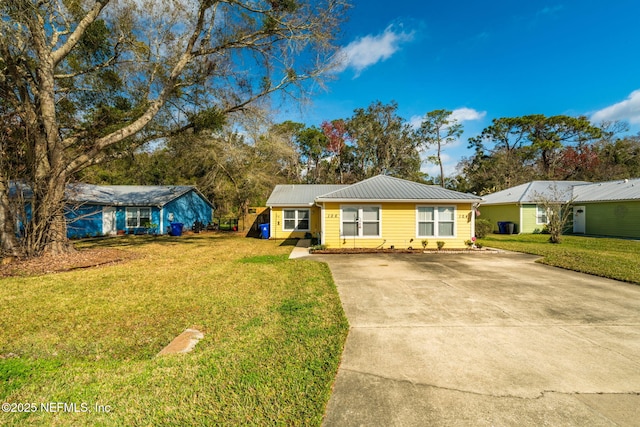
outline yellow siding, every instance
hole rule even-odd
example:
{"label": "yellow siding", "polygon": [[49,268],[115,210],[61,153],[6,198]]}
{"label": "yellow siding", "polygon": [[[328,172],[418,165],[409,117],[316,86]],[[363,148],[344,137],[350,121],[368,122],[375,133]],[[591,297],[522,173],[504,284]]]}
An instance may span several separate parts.
{"label": "yellow siding", "polygon": [[[421,241],[426,239],[417,237],[417,206],[453,206],[449,204],[407,203],[326,203],[324,211],[325,228],[324,233],[324,244],[330,248],[354,247],[359,248],[373,248],[377,247],[388,248],[393,245],[397,249],[412,247],[421,248]],[[340,215],[341,206],[381,206],[381,238],[362,237],[340,237],[341,220]],[[437,248],[436,241],[445,241],[444,249],[453,248],[463,248],[467,246],[463,243],[471,238],[472,220],[472,207],[470,203],[455,205],[455,214],[456,220],[454,237],[437,237],[426,238],[429,242],[427,248],[432,249]]]}
{"label": "yellow siding", "polygon": [[[275,207],[271,209],[270,224],[270,239],[304,238],[306,233],[311,233],[314,238],[320,237],[321,227],[321,220],[320,209],[316,206],[302,206],[298,207],[286,207],[288,208]],[[284,231],[283,209],[310,209],[310,231]]]}

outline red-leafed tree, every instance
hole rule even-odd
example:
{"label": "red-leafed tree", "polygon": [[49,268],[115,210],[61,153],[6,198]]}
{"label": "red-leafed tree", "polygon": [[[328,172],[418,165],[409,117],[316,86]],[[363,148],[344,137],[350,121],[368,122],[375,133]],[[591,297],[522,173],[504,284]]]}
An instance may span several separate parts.
{"label": "red-leafed tree", "polygon": [[590,180],[596,178],[598,168],[600,161],[598,154],[591,146],[585,145],[577,147],[568,146],[562,150],[558,164],[556,177],[567,180],[569,179]]}
{"label": "red-leafed tree", "polygon": [[321,125],[322,130],[327,139],[327,150],[332,157],[330,161],[335,164],[335,169],[337,169],[339,182],[344,184],[344,178],[342,160],[342,155],[349,137],[347,130],[346,123],[341,119],[330,121],[323,121]]}

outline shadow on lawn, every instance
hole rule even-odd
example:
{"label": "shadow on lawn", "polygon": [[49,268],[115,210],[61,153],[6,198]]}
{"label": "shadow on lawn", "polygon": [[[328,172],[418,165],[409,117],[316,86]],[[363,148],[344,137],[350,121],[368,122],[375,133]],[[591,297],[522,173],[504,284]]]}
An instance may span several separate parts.
{"label": "shadow on lawn", "polygon": [[201,233],[199,234],[188,234],[180,236],[174,236],[162,235],[156,236],[142,235],[138,236],[134,235],[119,236],[80,240],[74,243],[77,247],[82,249],[105,248],[139,247],[150,244],[154,244],[172,246],[178,243],[183,244],[203,246],[207,246],[217,242],[221,243],[229,240],[238,238],[238,236],[225,233]]}

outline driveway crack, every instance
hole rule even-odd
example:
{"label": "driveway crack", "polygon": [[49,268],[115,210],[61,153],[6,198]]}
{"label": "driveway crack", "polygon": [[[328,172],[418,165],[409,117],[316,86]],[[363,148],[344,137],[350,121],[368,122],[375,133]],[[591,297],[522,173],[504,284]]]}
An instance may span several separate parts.
{"label": "driveway crack", "polygon": [[537,392],[535,396],[530,397],[512,394],[486,393],[452,387],[446,387],[428,383],[418,382],[406,377],[403,379],[385,376],[347,368],[340,368],[341,371],[378,379],[399,384],[409,384],[415,387],[421,387],[439,390],[461,393],[476,396],[503,399],[536,400],[541,399],[550,394],[555,394],[569,396],[592,395],[610,395],[621,396],[625,395],[634,396],[640,396],[640,391],[622,392],[584,392],[576,391],[570,392],[554,390],[542,390]]}

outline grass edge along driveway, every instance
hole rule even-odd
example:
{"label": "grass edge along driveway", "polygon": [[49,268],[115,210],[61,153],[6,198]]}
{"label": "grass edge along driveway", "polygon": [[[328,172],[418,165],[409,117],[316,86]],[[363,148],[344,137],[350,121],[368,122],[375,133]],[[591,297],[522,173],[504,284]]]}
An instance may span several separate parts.
{"label": "grass edge along driveway", "polygon": [[578,236],[562,236],[561,244],[553,244],[548,242],[548,235],[538,234],[504,235],[491,234],[480,240],[483,245],[501,249],[538,255],[542,257],[538,262],[557,267],[637,284],[640,284],[640,242],[632,240]]}
{"label": "grass edge along driveway", "polygon": [[[329,398],[348,329],[348,325],[328,267],[323,263],[287,259],[291,248],[268,241],[212,234],[177,238],[119,238],[91,244],[138,252],[142,257],[123,264],[33,277],[0,279],[0,401],[12,404],[16,412],[0,412],[0,425],[320,425]],[[186,328],[197,328],[206,334],[192,353],[163,357],[154,357],[169,342]]]}

